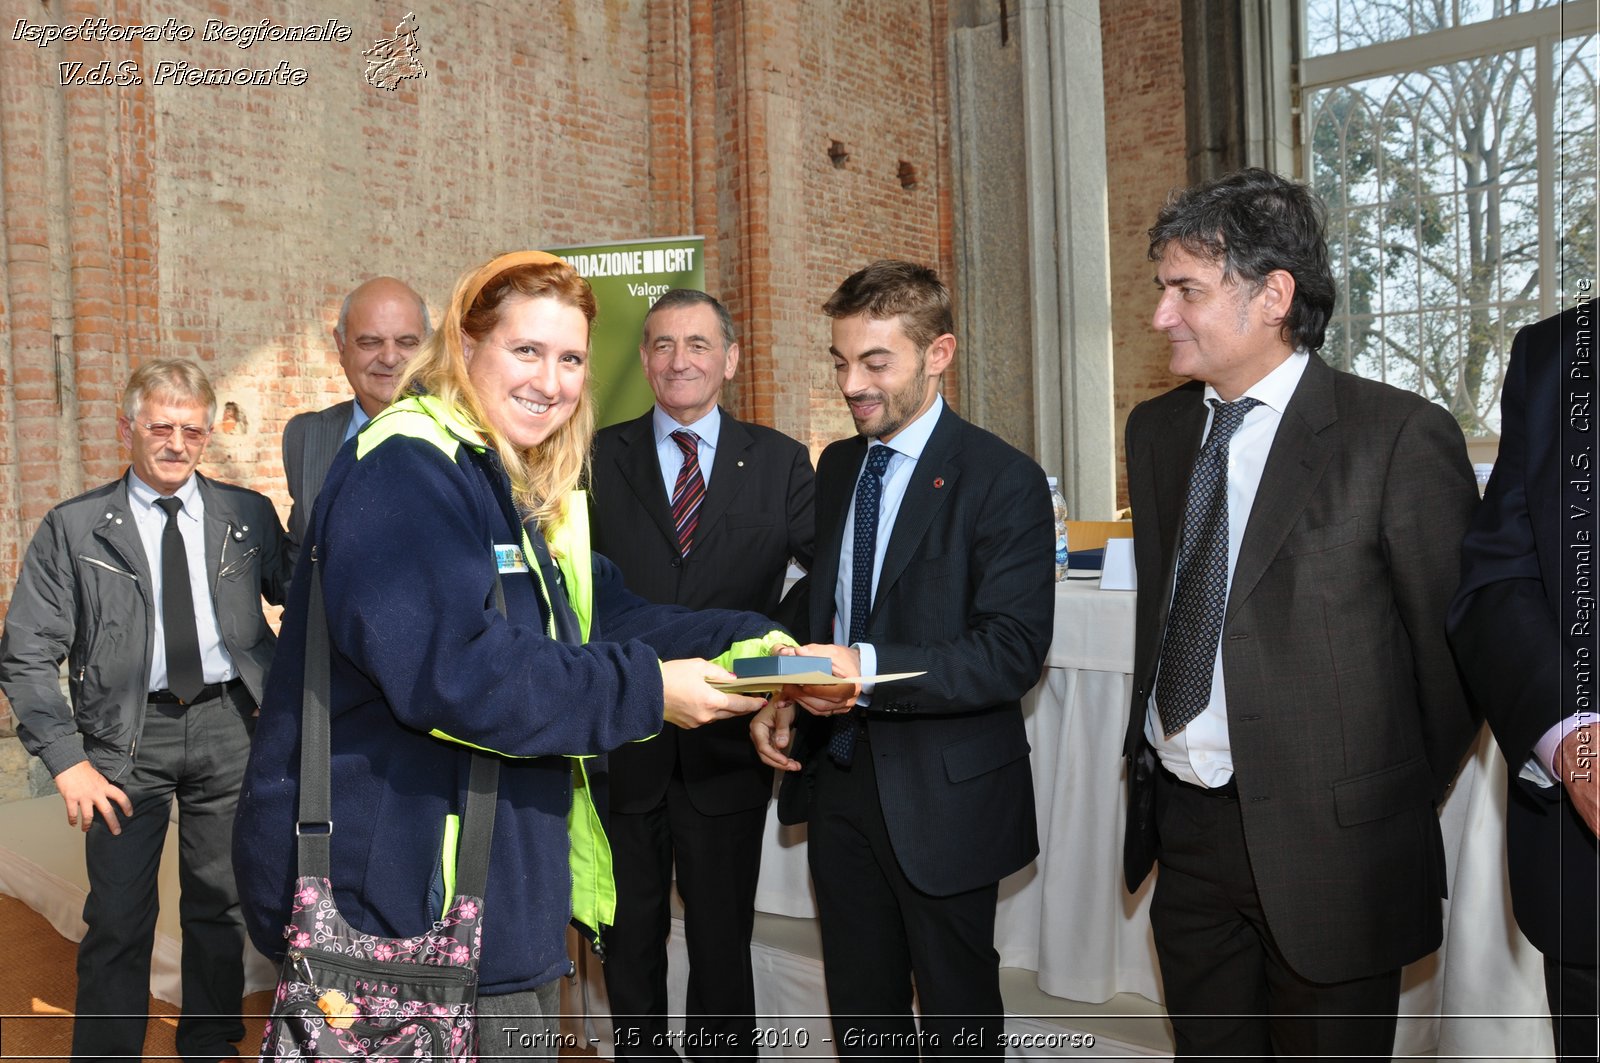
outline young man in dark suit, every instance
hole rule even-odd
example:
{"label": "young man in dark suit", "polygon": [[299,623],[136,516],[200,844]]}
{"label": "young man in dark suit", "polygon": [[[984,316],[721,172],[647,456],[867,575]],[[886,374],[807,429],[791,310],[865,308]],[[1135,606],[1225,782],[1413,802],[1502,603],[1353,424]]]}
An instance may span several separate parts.
{"label": "young man in dark suit", "polygon": [[[1037,464],[996,437],[960,419],[941,399],[938,385],[956,350],[949,294],[932,270],[905,262],[880,261],[849,277],[826,303],[836,380],[859,433],[824,450],[817,472],[817,557],[808,580],[809,653],[828,655],[839,677],[920,671],[916,677],[867,689],[841,685],[794,690],[805,712],[775,701],[751,723],[752,736],[766,761],[785,770],[779,815],[787,822],[808,822],[810,864],[821,924],[826,984],[838,1053],[916,1059],[920,1053],[999,1056],[1003,1011],[993,939],[998,881],[1031,861],[1038,852],[1031,773],[1020,699],[1038,681],[1050,638],[1054,605],[1052,513],[1044,474]],[[923,1017],[920,1030],[911,1017],[913,988]]]}
{"label": "young man in dark suit", "polygon": [[1440,942],[1445,853],[1435,811],[1476,731],[1444,635],[1445,612],[1457,579],[1457,547],[1477,496],[1461,431],[1448,412],[1415,394],[1333,370],[1316,354],[1336,298],[1318,203],[1309,189],[1261,170],[1247,170],[1177,193],[1149,232],[1160,296],[1152,323],[1171,341],[1171,371],[1191,382],[1135,408],[1126,429],[1138,583],[1134,695],[1126,742],[1130,787],[1124,870],[1130,891],[1160,862],[1150,916],[1179,1058],[1388,1057],[1392,1049],[1402,966],[1434,950]]}
{"label": "young man in dark suit", "polygon": [[374,277],[347,294],[332,335],[343,370],[355,397],[319,411],[297,414],[286,424],[282,441],[283,463],[292,505],[288,526],[291,572],[310,519],[312,507],[338,448],[392,400],[400,371],[431,332],[426,304],[410,287],[392,277]]}
{"label": "young man in dark suit", "polygon": [[[738,421],[718,406],[723,384],[734,376],[740,354],[727,308],[705,292],[676,288],[660,296],[645,319],[639,357],[656,402],[643,416],[598,432],[590,466],[593,546],[619,566],[629,590],[657,603],[777,614],[789,560],[812,564],[813,472],[804,446],[774,429]],[[754,1060],[754,988],[750,954],[756,889],[772,774],[751,748],[745,719],[684,731],[668,723],[657,737],[610,753],[610,833],[618,898],[615,923],[607,937],[606,978],[618,1059],[676,1055],[667,1041],[667,950],[674,871],[683,906],[689,969],[686,1008],[694,1055]]]}
{"label": "young man in dark suit", "polygon": [[1508,763],[1507,849],[1514,911],[1521,930],[1544,955],[1546,984],[1558,1054],[1564,1060],[1595,1059],[1597,1048],[1597,909],[1600,905],[1596,832],[1600,822],[1600,770],[1592,676],[1600,650],[1594,620],[1593,552],[1599,535],[1593,491],[1596,439],[1590,404],[1594,390],[1597,304],[1592,299],[1520,331],[1513,344],[1501,400],[1502,428],[1498,461],[1462,548],[1462,582],[1449,617],[1450,636],[1469,689],[1485,714]]}

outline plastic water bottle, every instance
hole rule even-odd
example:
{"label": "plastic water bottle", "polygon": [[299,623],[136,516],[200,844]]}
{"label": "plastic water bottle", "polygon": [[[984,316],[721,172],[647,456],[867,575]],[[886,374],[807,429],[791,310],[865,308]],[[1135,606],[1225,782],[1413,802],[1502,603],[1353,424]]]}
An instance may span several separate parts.
{"label": "plastic water bottle", "polygon": [[1069,558],[1067,523],[1068,517],[1067,505],[1059,490],[1057,477],[1047,477],[1054,516],[1055,548],[1055,580],[1059,582],[1068,578]]}
{"label": "plastic water bottle", "polygon": [[1473,468],[1477,485],[1481,498],[1485,492],[1494,467],[1493,463],[1474,463]]}

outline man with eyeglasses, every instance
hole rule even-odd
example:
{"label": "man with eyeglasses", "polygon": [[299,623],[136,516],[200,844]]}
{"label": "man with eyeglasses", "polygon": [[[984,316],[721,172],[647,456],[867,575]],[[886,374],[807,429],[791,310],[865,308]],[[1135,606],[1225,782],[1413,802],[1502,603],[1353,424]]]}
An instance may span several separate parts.
{"label": "man with eyeglasses", "polygon": [[283,464],[292,504],[288,526],[290,542],[289,563],[291,570],[309,523],[313,505],[333,460],[342,444],[392,401],[398,381],[406,363],[432,334],[427,306],[415,291],[397,278],[382,276],[365,281],[345,297],[332,335],[342,368],[355,397],[318,411],[296,414],[285,426],[282,443]]}
{"label": "man with eyeglasses", "polygon": [[[68,823],[84,832],[89,891],[83,914],[87,929],[78,951],[74,1059],[138,1058],[144,1042],[151,956],[158,908],[158,871],[174,794],[179,808],[183,1010],[176,1045],[184,1060],[213,1061],[231,1056],[245,1029],[241,1019],[244,932],[231,862],[232,825],[256,710],[275,643],[261,601],[281,602],[286,578],[286,538],[271,502],[263,495],[195,473],[211,431],[217,399],[202,371],[186,360],[156,360],[139,367],[124,390],[117,435],[132,457],[125,476],[61,504],[48,513],[27,550],[0,638],[0,689],[9,698],[25,748],[44,762],[65,802]],[[70,703],[59,682],[62,659],[67,660]]]}

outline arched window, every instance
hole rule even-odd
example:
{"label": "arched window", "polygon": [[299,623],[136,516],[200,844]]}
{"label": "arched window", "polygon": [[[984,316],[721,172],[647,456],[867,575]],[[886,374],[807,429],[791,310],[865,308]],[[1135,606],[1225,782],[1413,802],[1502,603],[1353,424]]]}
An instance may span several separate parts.
{"label": "arched window", "polygon": [[1452,411],[1470,439],[1496,436],[1499,430],[1498,396],[1514,330],[1571,304],[1582,282],[1596,282],[1596,4],[1547,0],[1304,0],[1299,78],[1301,159],[1307,178],[1329,207],[1329,243],[1340,296],[1322,354],[1332,365],[1416,391]]}

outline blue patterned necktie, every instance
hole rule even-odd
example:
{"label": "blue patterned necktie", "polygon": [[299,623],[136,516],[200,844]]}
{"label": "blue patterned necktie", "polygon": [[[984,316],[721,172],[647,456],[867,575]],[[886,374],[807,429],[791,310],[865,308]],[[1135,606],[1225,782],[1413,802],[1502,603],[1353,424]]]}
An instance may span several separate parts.
{"label": "blue patterned necktie", "polygon": [[[846,644],[859,643],[864,638],[872,603],[872,585],[883,474],[895,450],[885,445],[870,446],[865,467],[856,484],[849,629]],[[829,742],[829,754],[840,767],[847,767],[852,763],[857,731],[856,711],[834,717]]]}
{"label": "blue patterned necktie", "polygon": [[1248,412],[1261,402],[1247,396],[1229,404],[1210,399],[1214,414],[1209,434],[1199,452],[1191,478],[1176,571],[1174,595],[1162,645],[1156,689],[1156,700],[1164,735],[1170,738],[1198,716],[1209,703],[1217,648],[1223,622],[1227,591],[1228,526],[1227,476],[1230,441]]}

